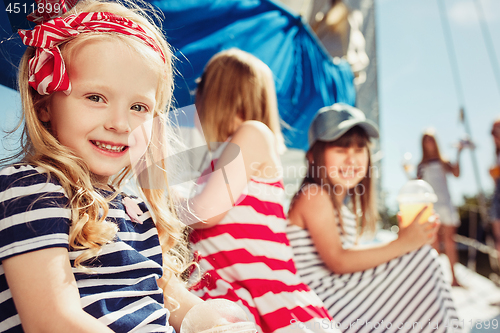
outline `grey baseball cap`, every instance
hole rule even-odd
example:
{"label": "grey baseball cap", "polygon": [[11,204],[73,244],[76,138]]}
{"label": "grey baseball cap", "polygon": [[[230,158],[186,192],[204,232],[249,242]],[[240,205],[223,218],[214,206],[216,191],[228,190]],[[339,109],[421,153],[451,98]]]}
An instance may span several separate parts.
{"label": "grey baseball cap", "polygon": [[315,116],[309,128],[309,142],[310,148],[317,141],[323,141],[330,142],[338,139],[349,130],[356,125],[361,127],[365,130],[369,137],[378,138],[379,136],[378,126],[373,121],[366,119],[365,114],[359,109],[343,103],[337,103],[330,106],[324,107],[319,110]]}

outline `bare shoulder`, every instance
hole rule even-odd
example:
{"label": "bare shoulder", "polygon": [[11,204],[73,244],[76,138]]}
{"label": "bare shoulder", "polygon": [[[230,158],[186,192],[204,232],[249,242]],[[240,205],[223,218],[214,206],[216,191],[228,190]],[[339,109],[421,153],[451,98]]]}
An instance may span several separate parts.
{"label": "bare shoulder", "polygon": [[317,226],[321,226],[334,220],[334,207],[330,195],[327,190],[316,184],[310,184],[303,187],[297,194],[291,206],[289,213],[289,218],[291,223],[299,226],[305,229],[310,229]]}
{"label": "bare shoulder", "polygon": [[270,143],[274,142],[274,134],[269,127],[262,122],[253,120],[243,122],[236,131],[233,136],[234,139],[239,139],[240,137],[244,137],[248,138],[252,141],[259,140],[266,141]]}
{"label": "bare shoulder", "polygon": [[271,163],[269,162],[275,158],[275,139],[274,134],[264,123],[257,121],[244,121],[238,128],[232,137],[231,142],[238,145],[241,149],[243,153],[249,160],[256,161],[263,163]]}
{"label": "bare shoulder", "polygon": [[303,187],[302,187],[299,193],[301,200],[314,201],[319,202],[330,201],[330,196],[328,192],[324,187],[320,186],[317,184],[309,184]]}
{"label": "bare shoulder", "polygon": [[292,206],[290,212],[294,214],[294,211],[300,211],[301,215],[305,215],[314,214],[318,213],[318,209],[323,210],[331,206],[331,200],[329,195],[327,191],[320,186],[316,184],[308,184],[300,189],[295,198]]}

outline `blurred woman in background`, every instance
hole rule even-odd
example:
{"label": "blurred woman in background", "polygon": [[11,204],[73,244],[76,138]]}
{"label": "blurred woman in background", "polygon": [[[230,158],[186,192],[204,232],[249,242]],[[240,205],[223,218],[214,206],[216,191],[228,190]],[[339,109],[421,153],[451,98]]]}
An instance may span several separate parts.
{"label": "blurred woman in background", "polygon": [[460,220],[456,209],[452,204],[446,177],[449,172],[456,177],[460,176],[459,158],[463,146],[459,143],[457,154],[456,164],[446,160],[441,157],[440,151],[433,131],[427,130],[422,137],[422,159],[417,168],[417,178],[422,179],[429,183],[433,188],[439,200],[434,205],[434,209],[440,217],[441,223],[436,240],[433,245],[435,249],[439,252],[441,243],[444,243],[444,252],[448,257],[450,262],[452,274],[452,286],[460,286],[455,275],[454,266],[458,261],[458,254],[454,238],[457,228],[460,224]]}

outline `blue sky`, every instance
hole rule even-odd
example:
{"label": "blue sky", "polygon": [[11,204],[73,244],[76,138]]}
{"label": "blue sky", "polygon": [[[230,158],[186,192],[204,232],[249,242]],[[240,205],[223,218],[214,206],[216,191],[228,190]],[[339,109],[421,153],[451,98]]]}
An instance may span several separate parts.
{"label": "blue sky", "polygon": [[[412,163],[417,164],[421,156],[420,140],[423,130],[428,127],[435,127],[441,150],[448,158],[455,159],[455,149],[450,146],[465,133],[463,125],[458,122],[459,101],[456,94],[439,15],[437,0],[375,0],[376,7],[378,74],[380,113],[381,145],[384,155],[382,162],[382,186],[387,195],[386,203],[392,210],[396,208],[395,196],[406,179],[401,164],[404,152],[410,152],[413,156]],[[479,164],[482,187],[489,194],[494,187],[487,170],[494,160],[490,130],[493,119],[500,115],[500,96],[481,31],[473,0],[443,0],[446,6],[459,65],[461,82],[464,93],[465,108],[468,115],[473,137],[477,145],[476,152]],[[454,202],[460,204],[464,195],[474,195],[477,191],[469,150],[464,152],[461,157],[462,175],[457,179],[448,178]],[[493,38],[498,64],[500,53],[500,0],[479,0],[486,14],[486,22]],[[2,129],[10,128],[15,122],[16,116],[11,110],[20,111],[20,104],[17,93],[0,86],[0,93],[2,121],[0,125]]]}
{"label": "blue sky", "polygon": [[[405,151],[413,155],[412,163],[417,164],[421,157],[420,141],[423,130],[428,127],[435,128],[441,151],[454,162],[457,151],[450,145],[465,134],[464,126],[458,121],[460,104],[455,89],[439,13],[438,0],[403,1],[399,0],[375,0],[376,8],[378,75],[380,111],[381,145],[384,155],[382,162],[382,185],[387,194],[387,205],[395,207],[395,195],[406,179],[401,164]],[[488,173],[488,168],[494,162],[493,144],[490,133],[492,121],[500,114],[500,95],[487,52],[473,0],[444,0],[454,43],[464,95],[465,108],[469,121],[473,139],[477,145],[476,151],[482,187],[489,194],[493,189],[493,183]],[[453,201],[457,204],[461,203],[463,195],[474,195],[477,191],[470,154],[468,150],[461,155],[461,177],[456,179],[448,178]],[[500,53],[500,0],[479,0],[485,13],[486,22],[492,36],[498,64]]]}

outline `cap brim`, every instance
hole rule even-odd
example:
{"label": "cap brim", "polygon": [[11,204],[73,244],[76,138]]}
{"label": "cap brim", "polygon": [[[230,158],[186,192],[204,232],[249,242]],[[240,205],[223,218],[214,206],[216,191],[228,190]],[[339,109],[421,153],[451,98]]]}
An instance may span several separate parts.
{"label": "cap brim", "polygon": [[366,132],[369,137],[379,138],[379,132],[375,123],[368,119],[364,120],[353,119],[344,121],[337,127],[325,132],[325,133],[318,137],[317,140],[330,142],[338,139],[348,131],[355,126],[359,126],[363,128]]}

